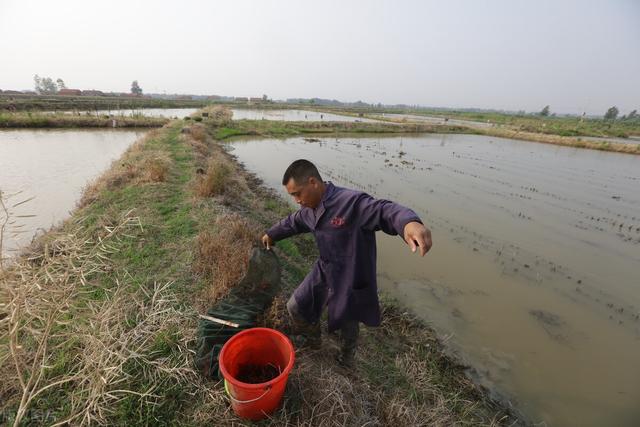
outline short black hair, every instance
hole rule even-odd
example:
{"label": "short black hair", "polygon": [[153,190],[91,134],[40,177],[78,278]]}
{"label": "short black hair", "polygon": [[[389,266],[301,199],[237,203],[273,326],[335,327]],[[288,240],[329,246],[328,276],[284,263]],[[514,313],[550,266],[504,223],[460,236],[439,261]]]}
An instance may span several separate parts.
{"label": "short black hair", "polygon": [[286,170],[283,177],[282,181],[282,185],[286,186],[290,179],[294,178],[293,179],[296,183],[300,184],[309,179],[307,178],[313,177],[321,181],[323,181],[315,165],[311,162],[304,159],[300,159],[293,162]]}

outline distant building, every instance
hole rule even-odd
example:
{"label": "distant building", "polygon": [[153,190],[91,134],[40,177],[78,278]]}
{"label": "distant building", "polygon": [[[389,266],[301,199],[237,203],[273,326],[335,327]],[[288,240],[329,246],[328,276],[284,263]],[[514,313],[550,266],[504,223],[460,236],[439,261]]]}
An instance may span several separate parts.
{"label": "distant building", "polygon": [[23,90],[22,93],[28,95],[37,95],[37,92],[30,90]]}
{"label": "distant building", "polygon": [[233,99],[237,102],[248,102],[248,98],[246,97],[236,97]]}
{"label": "distant building", "polygon": [[97,90],[83,90],[82,93],[83,96],[105,96],[104,92]]}
{"label": "distant building", "polygon": [[23,93],[19,91],[11,90],[5,90],[3,93],[3,94],[8,95],[22,95]]}
{"label": "distant building", "polygon": [[80,96],[82,95],[82,91],[78,89],[69,89],[65,88],[58,91],[58,95],[67,96]]}
{"label": "distant building", "polygon": [[251,97],[250,99],[249,97],[249,102],[252,103],[258,103],[263,102],[263,98],[259,97]]}
{"label": "distant building", "polygon": [[209,100],[220,100],[221,98],[221,96],[217,95],[211,95],[206,98]]}

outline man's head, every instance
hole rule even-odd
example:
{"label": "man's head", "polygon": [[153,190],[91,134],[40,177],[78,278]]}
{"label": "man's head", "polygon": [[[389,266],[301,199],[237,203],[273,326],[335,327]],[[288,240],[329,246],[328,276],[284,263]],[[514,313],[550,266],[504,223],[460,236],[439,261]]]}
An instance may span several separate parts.
{"label": "man's head", "polygon": [[286,170],[283,177],[282,184],[286,187],[287,191],[294,199],[299,204],[304,207],[315,208],[319,205],[325,190],[325,186],[319,173],[314,164],[307,160],[301,159],[293,162]]}

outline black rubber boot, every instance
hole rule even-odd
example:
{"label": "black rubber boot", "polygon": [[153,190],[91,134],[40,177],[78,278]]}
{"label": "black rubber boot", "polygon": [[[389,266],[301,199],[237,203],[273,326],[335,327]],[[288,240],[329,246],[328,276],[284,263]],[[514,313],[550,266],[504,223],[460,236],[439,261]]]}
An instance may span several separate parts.
{"label": "black rubber boot", "polygon": [[355,325],[356,331],[353,330],[354,326],[350,326],[349,331],[345,328],[341,331],[340,342],[340,350],[336,358],[337,363],[342,367],[351,369],[355,367],[355,354],[356,352],[358,335],[357,330],[357,322]]}
{"label": "black rubber boot", "polygon": [[347,369],[351,369],[355,368],[355,349],[352,351],[346,351],[343,349],[336,355],[336,362],[342,367]]}
{"label": "black rubber boot", "polygon": [[294,320],[292,323],[293,329],[291,338],[295,347],[298,348],[302,348],[319,349],[321,346],[321,334],[320,323],[310,324],[303,321],[298,321]]}

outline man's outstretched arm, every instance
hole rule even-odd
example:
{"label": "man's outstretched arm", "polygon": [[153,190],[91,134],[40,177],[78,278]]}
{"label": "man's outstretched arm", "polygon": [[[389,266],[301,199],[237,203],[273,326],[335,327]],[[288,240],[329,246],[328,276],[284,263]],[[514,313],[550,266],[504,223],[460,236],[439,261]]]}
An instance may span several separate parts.
{"label": "man's outstretched arm", "polygon": [[419,247],[422,257],[426,254],[432,246],[431,231],[423,225],[419,217],[411,209],[390,201],[382,199],[376,199],[365,193],[364,193],[357,199],[357,210],[360,221],[360,226],[364,229],[374,231],[381,230],[390,235],[401,235],[414,253]]}
{"label": "man's outstretched arm", "polygon": [[299,210],[284,218],[276,224],[271,227],[262,237],[262,244],[266,249],[270,249],[275,242],[292,236],[298,234],[309,232],[310,230],[306,224],[303,217],[302,210]]}

